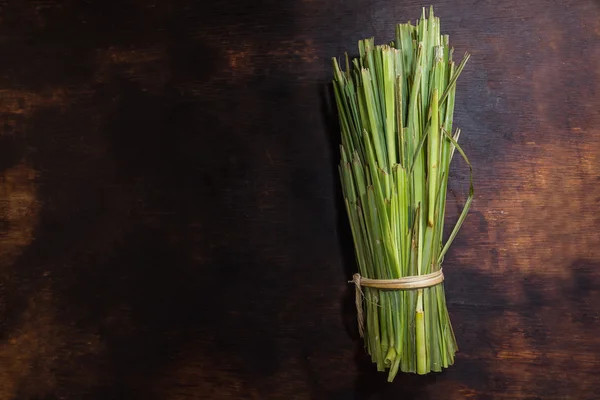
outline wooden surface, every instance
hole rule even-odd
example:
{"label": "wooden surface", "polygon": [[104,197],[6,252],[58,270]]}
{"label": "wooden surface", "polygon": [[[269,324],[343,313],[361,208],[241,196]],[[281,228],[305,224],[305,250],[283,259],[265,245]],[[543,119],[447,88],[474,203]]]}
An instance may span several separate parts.
{"label": "wooden surface", "polygon": [[[448,305],[460,347],[455,366],[443,373],[422,377],[403,375],[389,385],[367,360],[357,336],[350,280],[355,265],[335,170],[338,138],[326,85],[331,77],[330,58],[356,49],[357,40],[374,34],[379,42],[391,40],[395,23],[418,17],[422,3],[411,1],[324,0],[201,1],[2,0],[0,8],[0,400],[109,399],[181,400],[201,399],[600,399],[600,232],[600,4],[597,0],[533,1],[441,1],[434,6],[458,54],[472,52],[472,58],[458,84],[456,123],[463,131],[461,141],[476,170],[476,198],[471,212],[444,264]],[[457,159],[450,181],[448,222],[455,220],[468,189],[468,169]]]}

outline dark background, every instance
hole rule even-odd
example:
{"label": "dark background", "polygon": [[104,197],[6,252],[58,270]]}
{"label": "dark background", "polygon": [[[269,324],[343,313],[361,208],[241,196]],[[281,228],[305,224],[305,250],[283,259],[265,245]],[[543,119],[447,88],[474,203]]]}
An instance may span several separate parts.
{"label": "dark background", "polygon": [[[352,0],[179,1],[21,0],[0,3],[0,400],[109,399],[187,400],[192,399],[600,399],[600,292],[600,44],[600,3],[596,0],[540,1],[441,1],[433,5],[459,57],[467,50],[473,55],[458,84],[455,124],[464,130],[460,141],[475,167],[477,199],[444,264],[448,304],[460,348],[455,365],[444,373],[421,377],[401,374],[392,385],[370,365],[358,339],[350,280],[355,266],[336,174],[338,133],[326,86],[331,77],[331,57],[355,52],[358,39],[374,35],[379,43],[393,39],[394,23],[418,18],[423,3],[414,1]],[[468,191],[468,169],[457,157],[450,180],[448,223],[455,221]]]}

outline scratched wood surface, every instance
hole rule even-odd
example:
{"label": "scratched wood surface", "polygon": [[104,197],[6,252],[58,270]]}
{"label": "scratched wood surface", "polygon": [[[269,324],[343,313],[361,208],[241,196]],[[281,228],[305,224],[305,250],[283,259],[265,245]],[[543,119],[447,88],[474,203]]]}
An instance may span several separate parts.
{"label": "scratched wood surface", "polygon": [[[389,385],[364,356],[356,331],[350,278],[355,266],[335,171],[338,138],[326,84],[331,77],[330,58],[355,49],[357,40],[374,34],[379,42],[391,40],[395,23],[418,17],[422,3],[416,1],[318,0],[215,1],[211,5],[196,1],[2,0],[0,8],[0,400],[103,399],[193,400],[199,399],[600,399],[600,232],[600,4],[595,0],[525,1],[459,0],[434,4],[458,54],[473,53],[458,86],[456,124],[463,129],[462,143],[476,170],[476,201],[445,263],[448,304],[460,347],[455,366],[443,373],[422,377],[404,375]],[[458,160],[450,177],[449,222],[455,219],[466,196],[468,173]]]}

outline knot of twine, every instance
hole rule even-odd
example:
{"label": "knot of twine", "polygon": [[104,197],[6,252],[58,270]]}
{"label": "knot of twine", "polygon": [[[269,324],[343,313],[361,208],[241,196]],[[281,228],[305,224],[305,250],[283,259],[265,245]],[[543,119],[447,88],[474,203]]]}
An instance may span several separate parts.
{"label": "knot of twine", "polygon": [[353,275],[353,280],[348,283],[355,283],[356,293],[356,303],[358,324],[360,336],[364,338],[364,320],[362,302],[363,293],[361,287],[369,287],[381,289],[396,290],[401,290],[420,289],[434,286],[444,281],[444,277],[441,267],[440,270],[429,274],[413,276],[409,276],[397,279],[375,279],[365,278],[357,273]]}

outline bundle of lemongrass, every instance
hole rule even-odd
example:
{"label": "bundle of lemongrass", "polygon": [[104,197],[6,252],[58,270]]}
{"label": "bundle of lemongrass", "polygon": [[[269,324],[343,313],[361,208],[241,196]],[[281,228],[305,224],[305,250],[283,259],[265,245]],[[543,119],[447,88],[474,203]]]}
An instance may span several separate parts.
{"label": "bundle of lemongrass", "polygon": [[[457,346],[447,310],[441,271],[443,258],[466,216],[473,198],[472,171],[468,199],[456,224],[444,245],[442,240],[449,167],[456,148],[471,168],[467,158],[457,142],[461,130],[452,131],[456,81],[470,56],[466,54],[458,66],[454,65],[448,35],[440,35],[440,22],[431,9],[427,18],[424,11],[415,27],[410,23],[396,25],[396,41],[388,45],[375,45],[373,38],[358,41],[359,57],[350,62],[346,54],[346,71],[342,71],[334,58],[334,89],[342,135],[340,173],[360,276],[353,281],[361,294],[357,306],[366,348],[379,371],[389,370],[388,380],[392,381],[399,370],[424,374],[447,367],[453,363]],[[426,284],[417,289],[382,289],[385,285],[367,285],[360,282],[403,282],[423,275],[441,277],[432,285]]]}

